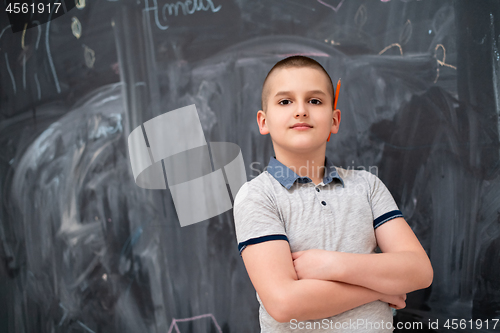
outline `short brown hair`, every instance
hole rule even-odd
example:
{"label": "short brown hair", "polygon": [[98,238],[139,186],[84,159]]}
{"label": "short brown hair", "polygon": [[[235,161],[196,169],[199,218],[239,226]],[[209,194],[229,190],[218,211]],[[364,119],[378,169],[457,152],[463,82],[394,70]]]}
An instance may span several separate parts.
{"label": "short brown hair", "polygon": [[330,85],[330,89],[332,96],[332,108],[333,110],[334,96],[335,92],[331,78],[327,72],[320,63],[313,59],[305,56],[299,55],[294,55],[281,60],[274,65],[268,73],[265,79],[262,87],[261,100],[261,107],[265,114],[267,107],[269,92],[269,87],[266,85],[271,74],[278,69],[291,68],[297,68],[306,67],[320,70],[327,76]]}

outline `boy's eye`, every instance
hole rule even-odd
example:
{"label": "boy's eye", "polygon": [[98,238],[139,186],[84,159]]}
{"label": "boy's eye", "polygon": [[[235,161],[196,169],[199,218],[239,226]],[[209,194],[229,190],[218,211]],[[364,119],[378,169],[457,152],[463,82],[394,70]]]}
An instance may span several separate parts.
{"label": "boy's eye", "polygon": [[[317,104],[315,105],[321,104],[321,101],[317,99],[313,98],[315,99],[311,99],[310,101],[316,101],[312,104]],[[278,103],[281,105],[286,105],[290,103],[282,104],[282,102],[290,102],[290,100],[286,99],[282,100]]]}

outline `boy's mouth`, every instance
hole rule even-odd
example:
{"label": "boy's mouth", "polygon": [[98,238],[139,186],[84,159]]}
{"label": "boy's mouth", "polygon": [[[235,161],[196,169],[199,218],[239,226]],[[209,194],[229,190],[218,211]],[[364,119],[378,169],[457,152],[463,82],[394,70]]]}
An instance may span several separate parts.
{"label": "boy's mouth", "polygon": [[300,130],[304,130],[306,129],[313,128],[311,127],[313,126],[306,123],[298,123],[294,124],[291,128]]}
{"label": "boy's mouth", "polygon": [[291,127],[294,128],[298,128],[302,127],[311,128],[312,126],[307,123],[298,123],[296,124],[295,124]]}

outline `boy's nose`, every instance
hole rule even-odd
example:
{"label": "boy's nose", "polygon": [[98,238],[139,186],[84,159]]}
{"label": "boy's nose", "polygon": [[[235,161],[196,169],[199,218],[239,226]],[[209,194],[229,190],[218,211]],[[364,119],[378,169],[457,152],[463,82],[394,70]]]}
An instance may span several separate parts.
{"label": "boy's nose", "polygon": [[303,103],[297,103],[297,109],[295,111],[296,116],[298,116],[307,115],[308,113],[306,105]]}

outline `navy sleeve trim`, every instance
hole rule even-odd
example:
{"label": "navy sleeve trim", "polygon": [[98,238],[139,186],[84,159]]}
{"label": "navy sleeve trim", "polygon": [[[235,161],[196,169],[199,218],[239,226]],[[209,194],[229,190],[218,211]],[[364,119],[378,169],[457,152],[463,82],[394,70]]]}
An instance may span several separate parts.
{"label": "navy sleeve trim", "polygon": [[268,235],[254,238],[252,238],[244,242],[239,243],[238,245],[238,249],[240,253],[241,257],[241,253],[246,246],[248,245],[255,244],[267,241],[274,240],[286,240],[288,243],[288,239],[286,235],[276,234],[272,235]]}
{"label": "navy sleeve trim", "polygon": [[392,219],[399,217],[404,217],[401,211],[399,210],[393,210],[382,215],[374,220],[373,225],[374,229],[375,229],[384,223]]}

